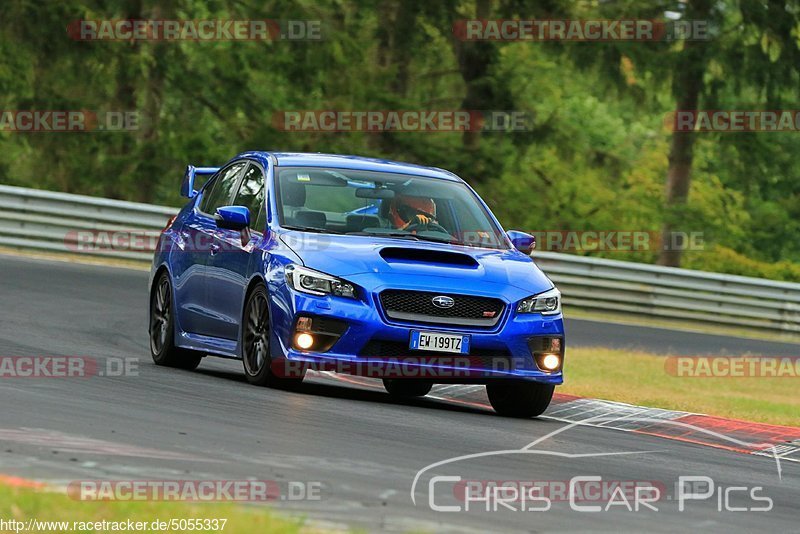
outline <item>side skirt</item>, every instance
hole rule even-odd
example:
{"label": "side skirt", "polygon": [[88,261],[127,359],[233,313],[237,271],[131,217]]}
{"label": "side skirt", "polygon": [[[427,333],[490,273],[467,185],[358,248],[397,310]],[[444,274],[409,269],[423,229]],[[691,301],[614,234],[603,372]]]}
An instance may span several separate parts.
{"label": "side skirt", "polygon": [[234,359],[242,360],[238,353],[238,344],[236,340],[232,340],[219,338],[197,334],[182,332],[177,336],[176,343],[180,347],[209,353],[211,355]]}

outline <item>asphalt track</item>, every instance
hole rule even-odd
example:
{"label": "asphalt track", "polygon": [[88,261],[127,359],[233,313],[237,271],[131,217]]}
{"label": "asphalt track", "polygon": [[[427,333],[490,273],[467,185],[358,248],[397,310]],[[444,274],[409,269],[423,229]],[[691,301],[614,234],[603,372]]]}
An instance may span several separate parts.
{"label": "asphalt track", "polygon": [[[504,449],[516,450],[565,426],[562,422],[544,419],[526,421],[501,418],[475,403],[430,399],[398,403],[374,387],[350,384],[327,376],[313,377],[296,392],[257,388],[244,383],[239,362],[207,358],[195,372],[156,368],[148,357],[146,330],[146,272],[0,256],[0,356],[80,355],[103,360],[124,359],[137,365],[129,376],[78,378],[6,378],[0,380],[0,473],[49,481],[60,486],[82,479],[132,479],[275,480],[283,490],[291,481],[319,484],[320,500],[276,500],[274,508],[308,517],[312,524],[328,527],[360,527],[372,531],[613,531],[800,532],[800,464],[783,463],[779,479],[774,460],[602,428],[574,427],[536,444],[536,453],[475,457],[434,468],[420,476],[413,503],[409,494],[416,474],[430,464],[454,457]],[[428,491],[431,475],[454,475],[469,480],[517,480],[566,481],[576,476],[597,475],[608,481],[654,481],[667,489],[655,510],[628,511],[623,505],[602,512],[579,512],[556,498],[548,511],[518,511],[519,503],[488,512],[475,502],[469,511],[445,512],[431,510],[430,503],[465,506],[453,497],[453,484],[440,482]],[[569,344],[641,348],[661,353],[796,355],[798,346],[583,321],[568,321]],[[724,488],[762,486],[756,493],[774,501],[769,512],[719,511]],[[681,513],[673,488],[680,476],[705,475],[715,480],[715,496],[705,501],[689,502]],[[756,508],[765,504],[735,493],[731,505]],[[456,390],[450,388],[438,396],[446,397]]]}

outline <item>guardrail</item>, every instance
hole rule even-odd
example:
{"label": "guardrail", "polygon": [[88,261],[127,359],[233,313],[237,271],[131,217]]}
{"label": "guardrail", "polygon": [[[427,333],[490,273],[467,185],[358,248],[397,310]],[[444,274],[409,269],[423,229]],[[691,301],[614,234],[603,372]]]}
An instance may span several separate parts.
{"label": "guardrail", "polygon": [[[800,333],[800,284],[558,253],[536,251],[533,255],[536,262],[560,288],[566,306],[589,310],[624,313],[753,329]],[[160,206],[0,185],[0,246],[44,250],[54,252],[69,252],[150,262],[157,236],[168,220],[179,209]],[[130,242],[124,251],[114,250],[114,241],[83,243],[81,232],[104,233],[112,237],[115,233],[142,235],[142,239]]]}
{"label": "guardrail", "polygon": [[537,263],[557,285],[562,292],[564,305],[579,308],[694,321],[761,330],[765,329],[796,333],[800,331],[800,284],[740,276],[549,252],[534,252],[533,256]]}
{"label": "guardrail", "polygon": [[[34,249],[56,252],[69,252],[151,262],[155,245],[154,239],[172,215],[176,214],[179,209],[125,201],[0,185],[0,246]],[[90,231],[95,236],[102,232],[110,238],[116,235],[137,237],[127,250],[117,250],[112,242],[105,243],[100,240],[82,240]]]}

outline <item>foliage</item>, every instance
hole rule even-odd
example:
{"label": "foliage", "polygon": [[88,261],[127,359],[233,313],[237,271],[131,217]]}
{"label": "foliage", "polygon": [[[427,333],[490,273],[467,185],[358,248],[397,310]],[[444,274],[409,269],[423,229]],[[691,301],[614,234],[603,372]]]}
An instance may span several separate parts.
{"label": "foliage", "polygon": [[[453,22],[469,17],[574,18],[663,18],[666,11],[681,11],[682,2],[545,2],[535,7],[515,0],[318,0],[257,2],[253,0],[71,0],[59,3],[7,0],[0,5],[0,103],[5,110],[136,110],[142,119],[136,132],[50,133],[0,132],[0,182],[4,183],[163,204],[179,205],[178,185],[185,164],[217,165],[246,149],[303,150],[377,156],[448,168],[460,174],[478,189],[507,228],[530,230],[628,230],[658,232],[668,217],[678,217],[679,231],[704,233],[708,250],[686,254],[685,267],[795,280],[800,259],[800,163],[800,136],[790,133],[695,134],[692,180],[687,203],[677,212],[663,201],[671,134],[664,126],[665,113],[675,110],[674,75],[681,64],[682,43],[601,43],[461,42],[453,36]],[[719,109],[797,108],[800,11],[797,2],[727,0],[714,4],[715,39],[705,44],[703,107]],[[274,126],[276,111],[325,109],[384,110],[478,109],[526,111],[534,117],[530,131],[468,135],[440,132],[283,132]],[[270,19],[321,20],[323,41],[136,42],[76,41],[66,37],[66,24],[77,19]],[[659,251],[601,253],[613,258],[653,262]]]}

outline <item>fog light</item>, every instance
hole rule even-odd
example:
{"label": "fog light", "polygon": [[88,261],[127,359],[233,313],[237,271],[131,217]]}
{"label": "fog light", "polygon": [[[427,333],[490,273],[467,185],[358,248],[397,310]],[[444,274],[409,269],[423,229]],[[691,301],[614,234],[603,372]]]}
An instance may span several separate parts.
{"label": "fog light", "polygon": [[560,359],[558,355],[552,354],[548,354],[543,357],[541,361],[543,366],[546,370],[553,371],[559,368],[560,364]]}
{"label": "fog light", "polygon": [[295,341],[296,346],[300,349],[307,350],[313,346],[314,342],[314,338],[311,334],[305,333],[301,333],[296,336]]}

